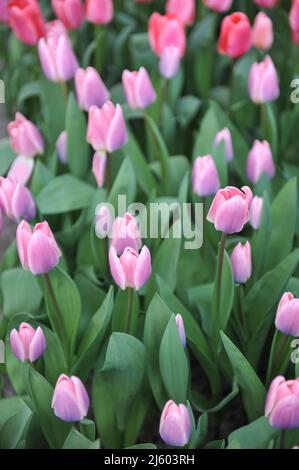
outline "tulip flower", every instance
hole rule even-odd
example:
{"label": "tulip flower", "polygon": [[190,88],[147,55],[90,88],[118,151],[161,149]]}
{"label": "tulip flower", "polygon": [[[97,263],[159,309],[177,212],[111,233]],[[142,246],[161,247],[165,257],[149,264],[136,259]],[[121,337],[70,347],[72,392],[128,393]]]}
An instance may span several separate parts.
{"label": "tulip flower", "polygon": [[18,221],[23,218],[27,220],[30,220],[35,217],[36,212],[35,203],[32,195],[30,191],[21,183],[11,177],[3,178],[5,177],[0,177],[0,206],[3,212],[8,217],[13,220]]}
{"label": "tulip flower", "polygon": [[186,346],[186,336],[184,324],[182,316],[179,314],[177,314],[175,318],[177,327],[178,329],[180,339],[182,344],[185,349]]}
{"label": "tulip flower", "polygon": [[44,143],[43,138],[37,127],[22,114],[20,112],[16,112],[15,120],[8,124],[8,133],[10,141],[11,146],[14,152],[20,155],[28,157],[33,157],[39,154],[43,154],[44,150]]}
{"label": "tulip flower", "polygon": [[8,24],[9,17],[8,8],[8,0],[0,0],[0,22],[7,24]]}
{"label": "tulip flower", "polygon": [[67,131],[65,130],[63,131],[62,131],[57,140],[56,145],[56,150],[58,158],[59,159],[61,163],[66,164],[68,160],[67,155],[68,140],[67,135]]}
{"label": "tulip flower", "polygon": [[127,213],[122,217],[117,217],[114,221],[112,226],[111,237],[111,246],[115,248],[117,255],[121,255],[124,251],[126,247],[129,247],[136,251],[140,251],[142,244],[141,233],[137,222],[134,216],[128,213]]}
{"label": "tulip flower", "polygon": [[270,49],[272,47],[274,39],[273,29],[273,25],[271,20],[264,12],[260,12],[256,17],[254,23],[252,32],[253,34],[253,45],[259,49],[264,50]]}
{"label": "tulip flower", "polygon": [[289,21],[292,33],[292,37],[293,41],[295,44],[299,44],[299,0],[293,0],[289,15]]}
{"label": "tulip flower", "polygon": [[290,429],[299,427],[299,378],[292,380],[287,380],[282,376],[277,376],[271,383],[267,396],[265,407],[265,414],[269,419],[270,425],[276,428],[283,429]]}
{"label": "tulip flower", "polygon": [[96,24],[107,24],[112,20],[114,12],[113,4],[113,0],[85,0],[85,9],[86,19],[90,22]]}
{"label": "tulip flower", "polygon": [[94,154],[92,166],[92,171],[96,180],[97,184],[99,188],[102,188],[104,184],[106,168],[107,164],[107,155],[105,152],[99,151]]}
{"label": "tulip flower", "polygon": [[53,234],[47,222],[37,223],[33,230],[27,222],[23,221],[18,226],[16,236],[17,248],[20,261],[23,269],[32,271],[30,272],[35,275],[48,273],[57,266],[61,253]]}
{"label": "tulip flower", "polygon": [[69,30],[75,29],[80,27],[84,19],[84,10],[82,0],[52,0],[52,7],[58,19],[64,24],[66,28],[71,29]]}
{"label": "tulip flower", "polygon": [[81,380],[75,376],[69,377],[65,374],[61,374],[57,381],[54,392],[51,406],[56,416],[62,420],[68,422],[78,422],[84,419],[87,415],[89,407],[89,398],[86,390]]}
{"label": "tulip flower", "polygon": [[186,36],[184,26],[180,20],[172,15],[167,15],[163,16],[156,12],[151,15],[149,22],[149,38],[150,44],[152,49],[156,55],[161,56],[166,47],[173,46],[178,48],[181,59],[184,55],[186,50]]}
{"label": "tulip flower", "polygon": [[92,106],[102,107],[106,101],[110,98],[110,94],[96,69],[89,67],[85,70],[80,68],[76,71],[75,78],[75,85],[77,98],[80,108],[88,112]]}
{"label": "tulip flower", "polygon": [[227,161],[232,161],[234,156],[232,140],[231,134],[228,128],[224,128],[216,134],[214,142],[214,147],[216,147],[222,142],[224,142],[225,150],[226,157]]}
{"label": "tulip flower", "polygon": [[29,157],[25,157],[21,155],[14,160],[11,166],[7,175],[9,177],[23,184],[24,185],[26,185],[30,178],[32,174],[34,167],[34,159]]}
{"label": "tulip flower", "polygon": [[36,45],[41,37],[43,37],[45,33],[45,22],[39,4],[38,0],[9,0],[8,5],[8,10],[9,24],[19,40],[28,45]]}
{"label": "tulip flower", "polygon": [[34,362],[41,356],[42,356],[46,348],[46,342],[43,330],[39,327],[35,330],[29,323],[24,322],[20,324],[19,329],[13,329],[10,334],[10,341],[11,349],[14,354],[19,360],[23,362],[27,361]]}
{"label": "tulip flower", "polygon": [[38,52],[43,71],[48,80],[55,82],[64,82],[74,77],[75,73],[79,66],[77,60],[73,51],[71,43],[66,30],[63,24],[59,20],[55,20],[48,25],[46,37],[41,39],[38,44]]}
{"label": "tulip flower", "polygon": [[138,72],[131,72],[125,69],[122,75],[122,79],[124,91],[126,98],[126,100],[130,108],[135,109],[144,109],[151,105],[156,99],[156,93],[154,89],[150,78],[148,73],[144,67],[141,67]]}
{"label": "tulip flower", "polygon": [[267,141],[263,141],[263,142],[256,140],[253,145],[253,146],[248,155],[247,164],[247,176],[250,181],[255,184],[259,181],[260,178],[265,172],[271,180],[275,174],[275,167],[272,156],[271,147]]}
{"label": "tulip flower", "polygon": [[255,196],[252,200],[250,207],[250,224],[256,231],[260,226],[261,219],[263,207],[263,198],[261,197]]}
{"label": "tulip flower", "polygon": [[257,104],[260,104],[273,101],[279,97],[280,91],[279,86],[279,82],[275,66],[270,56],[267,56],[262,62],[258,63],[254,63],[251,68],[249,74],[249,78],[248,85],[249,95],[252,101]]}
{"label": "tulip flower", "polygon": [[262,8],[273,8],[278,5],[279,0],[254,0],[256,4]]}
{"label": "tulip flower", "polygon": [[159,64],[159,70],[161,75],[168,80],[174,77],[178,72],[181,60],[179,48],[173,46],[169,46],[165,48],[162,52]]}
{"label": "tulip flower", "polygon": [[286,335],[295,337],[299,337],[299,299],[294,297],[294,296],[291,292],[287,292],[283,294],[283,295],[279,303],[277,311],[276,316],[275,324],[277,329]]}
{"label": "tulip flower", "polygon": [[199,196],[209,196],[215,194],[219,190],[220,186],[220,182],[215,162],[210,154],[206,156],[196,158],[193,166],[192,175],[192,182],[193,192]]}
{"label": "tulip flower", "polygon": [[245,13],[239,12],[234,12],[234,13],[224,18],[221,25],[221,29],[220,36],[218,44],[218,49],[221,54],[227,55],[232,58],[236,58],[240,57],[246,53],[251,48],[252,44],[252,32],[250,22],[248,18]]}
{"label": "tulip flower", "polygon": [[251,276],[252,272],[252,264],[251,249],[250,242],[248,241],[243,245],[240,243],[238,243],[233,250],[231,256],[231,262],[233,274],[234,279],[236,283],[242,284],[246,283]]}
{"label": "tulip flower", "polygon": [[253,197],[252,192],[249,187],[245,186],[240,190],[231,186],[225,188],[218,191],[215,196],[206,219],[214,224],[216,230],[221,231],[227,234],[237,233],[241,231],[249,219],[249,208]]}
{"label": "tulip flower", "polygon": [[140,253],[130,247],[125,248],[125,249],[120,257],[117,256],[117,250],[111,245],[109,252],[109,263],[112,276],[116,284],[123,290],[127,288],[133,288],[138,292],[148,280],[151,274],[151,254],[146,246],[143,247]]}
{"label": "tulip flower", "polygon": [[230,9],[232,5],[233,1],[234,0],[203,0],[204,5],[209,8],[215,11],[222,13]]}
{"label": "tulip flower", "polygon": [[115,107],[112,102],[108,101],[101,109],[93,105],[89,110],[87,136],[87,141],[91,144],[95,151],[104,151],[110,153],[120,148],[127,143],[128,137],[123,112],[121,107],[118,103]]}
{"label": "tulip flower", "polygon": [[159,430],[160,435],[164,442],[170,446],[181,447],[185,446],[189,442],[191,435],[192,430],[192,426],[190,414],[188,408],[183,404],[178,405],[171,400],[166,403],[161,416]]}
{"label": "tulip flower", "polygon": [[178,17],[182,22],[184,24],[189,26],[193,24],[195,20],[196,10],[195,0],[167,0],[166,7],[166,13],[174,15]]}

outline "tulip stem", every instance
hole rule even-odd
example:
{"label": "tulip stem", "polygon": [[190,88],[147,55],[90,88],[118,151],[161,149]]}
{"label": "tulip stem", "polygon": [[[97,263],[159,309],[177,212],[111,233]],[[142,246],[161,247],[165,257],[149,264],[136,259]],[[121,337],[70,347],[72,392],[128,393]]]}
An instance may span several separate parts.
{"label": "tulip stem", "polygon": [[281,450],[285,449],[286,441],[286,430],[281,430],[280,437],[280,448]]}
{"label": "tulip stem", "polygon": [[131,325],[132,306],[132,288],[128,288],[128,302],[127,315],[126,326],[125,330],[127,334],[129,334]]}
{"label": "tulip stem", "polygon": [[237,295],[238,307],[240,319],[244,334],[245,338],[247,335],[247,324],[246,319],[243,308],[242,302],[243,294],[242,290],[242,286],[240,283],[237,288]]}
{"label": "tulip stem", "polygon": [[166,101],[167,101],[168,93],[168,88],[169,80],[163,78],[163,81],[161,87],[161,92],[159,105],[158,116],[158,124],[160,128],[162,121],[163,106]]}
{"label": "tulip stem", "polygon": [[219,256],[218,260],[217,281],[217,327],[219,322],[220,316],[220,310],[221,290],[222,276],[223,266],[224,254],[225,248],[226,234],[222,233],[221,237],[220,246]]}
{"label": "tulip stem", "polygon": [[67,105],[68,99],[68,87],[66,82],[64,80],[62,83],[61,81],[62,91],[63,89],[64,100]]}

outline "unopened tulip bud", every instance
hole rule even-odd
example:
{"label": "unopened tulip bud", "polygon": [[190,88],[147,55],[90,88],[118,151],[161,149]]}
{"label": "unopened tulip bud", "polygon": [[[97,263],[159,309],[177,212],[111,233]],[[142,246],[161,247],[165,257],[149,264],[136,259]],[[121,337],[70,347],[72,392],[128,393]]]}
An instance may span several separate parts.
{"label": "unopened tulip bud", "polygon": [[256,4],[262,8],[273,8],[278,4],[279,0],[254,0]]}
{"label": "unopened tulip bud", "polygon": [[43,138],[37,127],[22,114],[17,112],[15,117],[15,121],[10,122],[8,125],[8,133],[10,141],[11,146],[13,150],[16,154],[28,157],[33,157],[38,154],[43,154],[44,150],[44,143]]}
{"label": "unopened tulip bud", "polygon": [[252,264],[251,249],[250,242],[248,241],[243,245],[240,243],[238,243],[232,252],[231,257],[231,262],[233,274],[234,279],[236,283],[242,284],[246,283],[251,276],[252,272]]}
{"label": "unopened tulip bud", "polygon": [[224,128],[216,134],[214,142],[214,147],[216,147],[222,143],[224,141],[225,151],[227,161],[232,161],[234,156],[233,146],[232,141],[232,137],[229,129],[228,128]]}
{"label": "unopened tulip bud", "polygon": [[131,72],[125,69],[122,75],[122,79],[126,100],[130,108],[135,109],[144,109],[150,106],[156,99],[156,93],[154,89],[150,78],[148,73],[144,67],[141,67],[138,72]]}
{"label": "unopened tulip bud", "polygon": [[114,12],[113,4],[113,0],[86,0],[85,5],[85,9],[86,19],[90,22],[96,24],[107,24],[112,20]]}
{"label": "unopened tulip bud", "polygon": [[34,159],[30,157],[18,156],[13,162],[8,172],[7,176],[23,184],[25,186],[30,179],[34,168]]}
{"label": "unopened tulip bud", "polygon": [[267,141],[263,141],[263,142],[256,140],[253,146],[248,155],[247,166],[247,177],[251,182],[256,184],[264,172],[271,179],[275,176],[275,166],[273,160],[271,148]]}
{"label": "unopened tulip bud", "polygon": [[151,274],[151,254],[146,246],[143,247],[140,253],[129,247],[127,247],[119,258],[117,255],[116,249],[112,246],[109,251],[109,263],[112,276],[116,284],[123,290],[129,287],[139,291],[148,280]]}
{"label": "unopened tulip bud", "polygon": [[239,12],[234,12],[234,13],[225,17],[222,22],[220,36],[218,44],[218,49],[221,54],[225,54],[232,58],[236,58],[240,57],[250,50],[252,43],[252,32],[250,22],[246,14]]}
{"label": "unopened tulip bud", "polygon": [[292,33],[292,37],[293,41],[295,44],[299,44],[299,0],[293,0],[289,15],[289,21]]}
{"label": "unopened tulip bud", "polygon": [[279,97],[280,91],[279,86],[279,82],[275,66],[270,56],[267,56],[263,61],[259,63],[255,62],[252,66],[249,73],[248,89],[250,98],[254,103],[259,104],[275,101]]}
{"label": "unopened tulip bud", "polygon": [[81,380],[75,376],[69,377],[63,373],[58,379],[55,388],[52,401],[52,407],[56,416],[62,420],[68,422],[78,422],[83,420],[87,415],[89,407],[89,398],[86,390]]}
{"label": "unopened tulip bud", "polygon": [[271,48],[273,44],[274,37],[273,30],[273,25],[271,20],[264,12],[260,12],[256,17],[254,22],[253,29],[253,43],[256,48],[263,50],[267,50]]}
{"label": "unopened tulip bud", "polygon": [[155,54],[160,57],[165,49],[170,46],[174,46],[179,50],[180,58],[184,56],[186,49],[186,35],[183,23],[176,17],[172,15],[167,15],[163,16],[156,12],[151,15],[149,22],[149,39],[151,47]]}
{"label": "unopened tulip bud", "polygon": [[83,5],[82,0],[52,0],[52,7],[58,19],[64,24],[66,28],[70,29],[74,29],[79,28],[82,23],[84,19],[84,9]]}
{"label": "unopened tulip bud", "polygon": [[275,325],[278,330],[289,336],[298,337],[299,335],[299,299],[294,297],[294,296],[291,292],[287,292],[283,294],[283,295],[279,303],[276,315]]}
{"label": "unopened tulip bud", "polygon": [[111,246],[115,248],[117,255],[121,255],[124,251],[126,247],[130,247],[136,251],[139,251],[142,245],[141,233],[137,222],[134,216],[128,213],[127,213],[122,217],[118,217],[114,220],[112,228],[111,237]]}
{"label": "unopened tulip bud", "polygon": [[57,140],[56,145],[56,151],[58,158],[59,159],[61,163],[66,164],[68,160],[67,153],[68,144],[67,131],[65,130],[63,131],[62,131]]}
{"label": "unopened tulip bud", "polygon": [[165,78],[169,80],[175,76],[178,72],[180,65],[181,58],[180,56],[180,52],[178,48],[174,46],[167,46],[163,51],[161,55],[159,66],[159,70],[161,75]]}
{"label": "unopened tulip bud", "polygon": [[12,351],[17,358],[18,359],[23,362],[27,361],[34,362],[41,356],[42,356],[46,348],[46,342],[43,330],[39,327],[35,330],[32,326],[24,322],[19,326],[19,330],[13,329],[10,334],[10,343]]}
{"label": "unopened tulip bud", "polygon": [[220,186],[220,182],[217,170],[216,165],[211,155],[206,155],[208,156],[198,157],[195,161],[193,166],[192,175],[192,184],[193,192],[199,196],[206,197],[215,194],[219,190]]}
{"label": "unopened tulip bud", "polygon": [[209,8],[215,11],[222,13],[230,9],[232,5],[233,0],[203,0],[204,5]]}
{"label": "unopened tulip bud", "polygon": [[80,108],[88,112],[92,106],[102,107],[106,101],[110,98],[110,94],[96,69],[89,67],[85,70],[80,68],[76,71],[75,78],[75,85],[77,98]]}
{"label": "unopened tulip bud", "polygon": [[252,201],[250,207],[250,223],[252,227],[256,230],[258,230],[260,226],[262,213],[263,207],[263,198],[261,197],[255,196]]}
{"label": "unopened tulip bud", "polygon": [[171,14],[177,16],[182,22],[184,24],[189,26],[193,24],[195,20],[196,10],[195,0],[167,0],[166,6],[166,10],[167,14]]}
{"label": "unopened tulip bud", "polygon": [[189,442],[191,435],[192,430],[192,426],[190,414],[188,408],[183,404],[178,405],[174,402],[170,400],[166,403],[161,416],[159,430],[160,435],[164,442],[170,446],[181,447],[185,446]]}
{"label": "unopened tulip bud", "polygon": [[18,221],[21,219],[30,220],[34,218],[36,213],[35,203],[32,195],[30,191],[21,183],[11,177],[3,178],[5,177],[0,177],[0,206],[5,215],[11,219]]}
{"label": "unopened tulip bud", "polygon": [[292,380],[287,380],[282,376],[278,376],[271,383],[267,396],[265,407],[265,414],[269,419],[270,425],[276,428],[283,429],[291,429],[299,427],[299,378]]}
{"label": "unopened tulip bud", "polygon": [[182,344],[185,349],[186,346],[186,336],[184,324],[182,316],[179,314],[177,314],[175,318],[177,327],[178,329],[180,339]]}
{"label": "unopened tulip bud", "polygon": [[106,153],[102,151],[99,151],[94,154],[92,166],[92,171],[96,180],[98,187],[101,188],[103,187],[105,179],[105,175],[107,162],[107,158],[109,158]]}

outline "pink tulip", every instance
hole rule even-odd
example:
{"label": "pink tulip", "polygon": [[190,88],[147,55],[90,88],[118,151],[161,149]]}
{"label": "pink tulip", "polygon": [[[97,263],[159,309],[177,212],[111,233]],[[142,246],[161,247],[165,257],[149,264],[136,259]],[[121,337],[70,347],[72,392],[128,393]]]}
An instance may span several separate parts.
{"label": "pink tulip", "polygon": [[39,326],[36,330],[29,324],[24,322],[19,326],[19,330],[13,329],[10,334],[10,342],[11,348],[14,354],[19,360],[23,362],[27,361],[34,362],[41,356],[42,356],[46,348],[46,340],[43,331]]}
{"label": "pink tulip", "polygon": [[267,56],[262,62],[258,63],[254,63],[251,68],[249,74],[249,78],[248,85],[249,95],[251,99],[254,103],[259,104],[269,102],[276,100],[279,96],[280,92],[279,86],[279,82],[275,66],[270,56]]}
{"label": "pink tulip", "polygon": [[57,266],[61,253],[53,234],[47,222],[37,223],[33,230],[33,232],[28,222],[22,221],[18,226],[16,236],[17,248],[21,264],[23,269],[32,271],[30,272],[35,275],[48,273]]}
{"label": "pink tulip", "polygon": [[211,155],[196,158],[193,166],[192,175],[192,182],[193,192],[199,196],[209,196],[215,194],[219,190],[220,186],[220,182],[217,170],[216,165]]}
{"label": "pink tulip", "polygon": [[263,12],[259,12],[256,17],[254,22],[253,29],[253,45],[259,49],[264,50],[270,49],[272,47],[274,39],[273,29],[273,25],[271,19]]}
{"label": "pink tulip", "polygon": [[12,148],[15,153],[28,157],[33,157],[38,154],[43,154],[44,150],[44,144],[42,136],[37,127],[22,114],[20,112],[16,112],[15,121],[10,122],[8,125],[8,134],[10,139],[10,143]]}
{"label": "pink tulip", "polygon": [[255,196],[252,200],[250,207],[250,223],[252,227],[257,231],[260,226],[261,221],[263,206],[263,198],[261,197]]}
{"label": "pink tulip", "polygon": [[249,209],[252,199],[252,192],[249,187],[245,186],[240,190],[229,185],[228,187],[221,189],[216,193],[208,214],[207,220],[214,223],[216,231],[221,231],[227,234],[237,233],[241,231],[249,219]]}
{"label": "pink tulip", "polygon": [[98,187],[101,188],[103,187],[105,179],[105,175],[107,162],[107,158],[109,158],[105,152],[99,151],[94,154],[92,166],[92,171],[95,177]]}
{"label": "pink tulip", "polygon": [[190,414],[188,408],[183,404],[177,405],[174,401],[170,400],[165,405],[161,416],[159,430],[160,435],[164,442],[170,446],[181,447],[185,446],[189,441],[191,436],[192,430],[192,426]]}
{"label": "pink tulip", "polygon": [[134,216],[128,213],[127,213],[122,217],[117,217],[114,221],[112,226],[111,239],[111,246],[115,248],[117,255],[121,255],[124,251],[127,246],[138,252],[141,249],[142,243],[141,233],[137,222]]}
{"label": "pink tulip", "polygon": [[76,71],[75,80],[75,85],[77,98],[80,108],[88,112],[91,107],[94,106],[102,107],[106,101],[110,98],[110,94],[100,76],[94,67],[89,67],[85,70],[80,68]]}
{"label": "pink tulip", "polygon": [[299,335],[299,299],[294,297],[294,296],[291,292],[287,292],[283,294],[283,295],[279,303],[276,315],[275,325],[278,330],[289,336],[298,337]]}
{"label": "pink tulip", "polygon": [[171,14],[177,16],[181,20],[183,24],[187,25],[191,25],[195,22],[196,10],[195,0],[167,0],[166,7],[166,13]]}
{"label": "pink tulip", "polygon": [[73,78],[79,66],[77,60],[73,51],[71,43],[66,30],[63,24],[58,19],[48,24],[46,38],[39,39],[38,48],[38,52],[43,71],[48,80],[55,82],[64,82]]}
{"label": "pink tulip", "polygon": [[74,29],[79,28],[84,20],[84,10],[82,0],[52,0],[52,7],[57,17],[65,26],[67,28],[71,30]]}
{"label": "pink tulip", "polygon": [[251,26],[248,17],[244,13],[240,12],[234,12],[234,13],[224,18],[221,25],[221,29],[220,36],[218,44],[218,51],[222,54],[227,55],[232,58],[237,58],[245,54],[251,48],[252,44],[252,35]]}
{"label": "pink tulip", "polygon": [[2,210],[6,216],[13,220],[18,221],[23,218],[27,220],[30,220],[35,217],[36,212],[35,203],[31,193],[24,185],[11,177],[4,178],[0,176],[0,206]]}
{"label": "pink tulip", "polygon": [[89,110],[87,136],[87,141],[91,144],[95,151],[101,151],[112,152],[120,148],[127,143],[128,137],[122,108],[118,103],[116,106],[108,100],[101,109],[93,105]]}
{"label": "pink tulip", "polygon": [[139,254],[137,251],[130,247],[126,248],[120,257],[117,256],[117,250],[111,245],[109,252],[109,263],[112,276],[116,284],[123,290],[129,287],[139,291],[148,280],[151,274],[151,256],[148,249],[145,245]]}
{"label": "pink tulip", "polygon": [[0,0],[0,22],[7,24],[9,19],[8,6],[8,0]]}
{"label": "pink tulip", "polygon": [[256,4],[262,8],[273,8],[278,5],[279,0],[254,0]]}
{"label": "pink tulip", "polygon": [[181,58],[179,48],[173,46],[169,46],[163,49],[161,56],[159,66],[159,70],[161,75],[168,80],[174,77],[178,72],[180,65]]}
{"label": "pink tulip", "polygon": [[233,0],[203,0],[203,3],[209,8],[215,11],[222,13],[230,9],[232,5]]}
{"label": "pink tulip", "polygon": [[68,422],[75,422],[83,420],[87,416],[89,407],[89,398],[86,390],[81,380],[75,376],[68,377],[67,375],[61,374],[57,381],[54,392],[51,406],[54,410],[55,415],[62,420]]}
{"label": "pink tulip", "polygon": [[107,24],[112,20],[114,12],[113,4],[113,0],[86,0],[85,5],[85,12],[87,20],[92,23],[97,24]]}
{"label": "pink tulip", "polygon": [[14,160],[11,166],[7,175],[8,176],[21,183],[25,186],[30,179],[34,168],[34,159],[30,157],[25,157],[21,155]]}
{"label": "pink tulip", "polygon": [[12,29],[19,40],[28,45],[36,45],[41,37],[43,37],[45,33],[45,21],[40,8],[38,0],[8,0],[8,8],[9,24]]}
{"label": "pink tulip", "polygon": [[299,378],[292,380],[287,380],[282,376],[277,376],[271,383],[268,393],[265,406],[265,415],[269,417],[270,425],[276,428],[283,429],[290,429],[299,427]]}
{"label": "pink tulip", "polygon": [[295,44],[299,44],[299,0],[293,0],[292,2],[292,6],[289,15],[289,21],[292,32],[292,37],[293,41]]}
{"label": "pink tulip", "polygon": [[144,109],[151,105],[156,99],[156,93],[154,89],[150,78],[148,73],[144,67],[141,67],[138,72],[131,72],[125,69],[122,75],[122,79],[126,100],[130,108],[135,109]]}
{"label": "pink tulip", "polygon": [[231,257],[231,263],[233,272],[233,276],[236,283],[243,284],[251,277],[252,271],[252,264],[251,249],[250,242],[248,241],[243,245],[240,243],[237,244],[232,252]]}
{"label": "pink tulip", "polygon": [[66,164],[68,160],[67,153],[68,142],[67,131],[65,130],[63,131],[62,131],[57,140],[56,145],[56,151],[58,158],[59,159],[61,163]]}
{"label": "pink tulip", "polygon": [[271,180],[275,174],[275,167],[272,156],[271,147],[267,141],[263,141],[263,142],[256,140],[253,145],[253,146],[248,155],[247,164],[247,176],[250,181],[255,184],[259,181],[260,178],[265,172]]}
{"label": "pink tulip", "polygon": [[172,46],[177,47],[180,53],[181,59],[184,55],[186,50],[186,36],[184,26],[180,20],[172,15],[167,15],[163,16],[156,12],[151,15],[149,22],[149,38],[150,44],[152,49],[156,55],[161,56],[166,47]]}
{"label": "pink tulip", "polygon": [[232,140],[231,134],[228,128],[223,128],[222,130],[217,133],[214,142],[214,147],[216,147],[222,142],[224,142],[226,157],[227,161],[232,161],[234,156],[234,154]]}
{"label": "pink tulip", "polygon": [[186,336],[184,324],[182,316],[179,314],[177,314],[175,318],[177,327],[178,329],[180,339],[182,344],[185,349],[186,346]]}

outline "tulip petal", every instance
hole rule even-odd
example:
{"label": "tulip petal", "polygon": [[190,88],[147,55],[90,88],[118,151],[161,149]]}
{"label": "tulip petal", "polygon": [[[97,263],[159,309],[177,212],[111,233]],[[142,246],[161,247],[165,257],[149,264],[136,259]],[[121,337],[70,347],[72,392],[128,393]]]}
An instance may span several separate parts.
{"label": "tulip petal", "polygon": [[123,290],[125,290],[126,286],[126,278],[124,270],[117,255],[116,251],[114,247],[110,247],[109,254],[109,262],[111,274],[116,284]]}
{"label": "tulip petal", "polygon": [[135,289],[138,290],[147,282],[150,276],[152,271],[151,264],[151,255],[149,249],[145,246],[144,246],[141,251],[138,258],[135,270],[134,277],[134,281]]}

